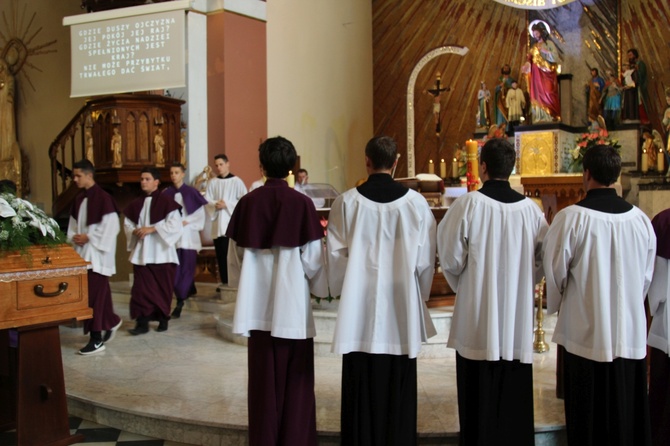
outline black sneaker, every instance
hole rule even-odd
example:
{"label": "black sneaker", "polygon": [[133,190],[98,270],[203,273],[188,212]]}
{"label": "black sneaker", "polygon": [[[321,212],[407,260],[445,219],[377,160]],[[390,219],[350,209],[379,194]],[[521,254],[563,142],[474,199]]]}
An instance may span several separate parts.
{"label": "black sneaker", "polygon": [[88,344],[77,352],[82,355],[88,355],[104,351],[105,349],[104,343],[101,341],[95,342],[97,341],[91,340],[90,340]]}
{"label": "black sneaker", "polygon": [[121,327],[123,323],[123,319],[120,319],[119,323],[114,327],[109,330],[106,331],[104,336],[103,338],[103,342],[107,343],[113,340],[115,336],[117,330]]}

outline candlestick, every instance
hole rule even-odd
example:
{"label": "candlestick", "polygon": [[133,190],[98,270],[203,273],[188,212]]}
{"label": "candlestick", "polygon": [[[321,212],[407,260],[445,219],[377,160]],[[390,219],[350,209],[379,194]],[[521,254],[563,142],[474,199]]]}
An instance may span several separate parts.
{"label": "candlestick", "polygon": [[442,178],[446,178],[446,164],[444,159],[441,159],[440,166],[440,177]]}
{"label": "candlestick", "polygon": [[479,181],[478,166],[478,146],[477,142],[469,139],[466,143],[467,157],[467,173],[469,174],[468,183],[468,191],[472,191],[477,190]]}
{"label": "candlestick", "polygon": [[644,150],[643,148],[643,152],[641,156],[641,172],[643,173],[647,173],[648,169],[648,155],[645,148]]}
{"label": "candlestick", "polygon": [[431,174],[433,174],[435,173],[434,169],[434,165],[433,160],[429,160],[428,172]]}
{"label": "candlestick", "polygon": [[452,167],[452,178],[457,178],[458,176],[459,169],[458,162],[457,158],[453,158]]}
{"label": "candlestick", "polygon": [[286,179],[287,182],[289,187],[294,188],[295,184],[295,177],[292,172],[293,171],[289,171],[289,173]]}
{"label": "candlestick", "polygon": [[657,159],[657,169],[659,173],[662,173],[665,167],[664,164],[664,152],[662,148],[659,151]]}

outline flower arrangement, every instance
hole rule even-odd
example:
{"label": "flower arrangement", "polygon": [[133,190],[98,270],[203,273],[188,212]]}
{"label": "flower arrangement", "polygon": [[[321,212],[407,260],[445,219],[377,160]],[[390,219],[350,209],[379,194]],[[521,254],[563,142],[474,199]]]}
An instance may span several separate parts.
{"label": "flower arrangement", "polygon": [[576,138],[576,147],[571,151],[572,160],[569,166],[569,172],[579,172],[583,171],[583,161],[584,155],[589,148],[598,145],[609,145],[619,152],[620,152],[621,147],[617,140],[609,138],[608,130],[604,129],[595,129],[594,131],[582,134]]}
{"label": "flower arrangement", "polygon": [[66,236],[60,229],[56,221],[48,216],[40,209],[34,206],[29,202],[7,192],[0,192],[0,251],[24,251],[29,247],[35,245],[58,245],[66,242]]}

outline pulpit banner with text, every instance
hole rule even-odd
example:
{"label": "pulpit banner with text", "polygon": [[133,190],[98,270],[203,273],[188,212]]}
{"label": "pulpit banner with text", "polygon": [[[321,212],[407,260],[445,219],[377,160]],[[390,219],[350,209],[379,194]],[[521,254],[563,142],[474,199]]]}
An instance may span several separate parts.
{"label": "pulpit banner with text", "polygon": [[522,9],[535,10],[541,10],[554,8],[562,6],[571,3],[576,0],[493,0],[499,3],[516,8]]}
{"label": "pulpit banner with text", "polygon": [[71,97],[75,97],[185,87],[185,12],[178,10],[71,25]]}

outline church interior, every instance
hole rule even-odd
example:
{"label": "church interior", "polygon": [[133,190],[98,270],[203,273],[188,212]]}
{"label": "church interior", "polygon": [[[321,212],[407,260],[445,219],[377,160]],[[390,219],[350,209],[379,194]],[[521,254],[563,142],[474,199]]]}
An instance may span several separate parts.
{"label": "church interior", "polygon": [[[258,144],[270,136],[281,135],[293,141],[299,156],[298,167],[308,169],[311,183],[328,185],[341,193],[365,179],[364,146],[373,135],[387,135],[397,140],[400,154],[394,176],[425,194],[438,221],[448,210],[449,193],[477,188],[466,179],[467,149],[493,136],[509,138],[518,152],[514,186],[541,204],[549,222],[557,211],[585,195],[579,170],[573,170],[576,148],[583,135],[604,130],[620,144],[623,170],[616,190],[650,217],[670,206],[668,157],[670,126],[670,79],[667,45],[670,40],[670,4],[652,0],[450,0],[426,1],[398,0],[280,1],[248,0],[2,0],[0,10],[0,179],[14,180],[21,196],[60,221],[67,216],[76,191],[71,176],[72,163],[82,158],[95,159],[98,180],[122,208],[139,193],[139,171],[143,165],[154,164],[165,174],[173,161],[185,164],[190,183],[206,176],[216,154],[226,153],[233,171],[248,187],[259,177]],[[231,332],[236,290],[218,286],[211,245],[205,249],[198,260],[197,293],[187,304],[183,316],[165,333],[152,332],[140,339],[123,332],[132,327],[128,306],[132,267],[127,260],[125,237],[121,233],[116,249],[117,274],[111,279],[115,307],[124,320],[124,329],[104,353],[88,357],[75,354],[83,339],[80,325],[70,322],[59,327],[67,412],[81,419],[137,434],[185,445],[247,445],[246,343]],[[176,11],[185,18],[183,84],[128,91],[73,95],[78,80],[72,70],[77,26],[125,17],[129,11]],[[458,419],[454,352],[446,347],[454,294],[437,270],[429,308],[438,331],[419,356],[418,438],[421,445],[458,444]],[[560,59],[556,79],[561,109],[549,119],[537,117],[527,108],[512,126],[500,103],[510,88],[503,79],[505,65],[522,90],[528,56],[535,43],[531,27],[536,22],[545,22]],[[541,310],[536,318],[538,343],[533,364],[536,445],[566,445],[563,401],[557,397],[556,345],[550,341],[556,316],[543,318]],[[341,358],[329,352],[338,303],[314,301],[317,332],[315,344],[317,423],[320,445],[339,444],[340,380]],[[591,113],[592,70],[596,68],[605,81],[624,87],[632,47],[647,67],[645,94],[633,116],[605,117],[603,92],[599,119]],[[437,174],[439,182],[417,181],[417,174]],[[318,212],[327,219],[327,208]]]}

